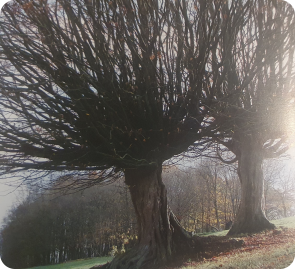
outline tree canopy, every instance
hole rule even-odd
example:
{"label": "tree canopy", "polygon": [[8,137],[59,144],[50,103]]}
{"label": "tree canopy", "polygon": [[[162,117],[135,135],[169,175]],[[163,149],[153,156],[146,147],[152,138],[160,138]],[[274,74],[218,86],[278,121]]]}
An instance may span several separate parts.
{"label": "tree canopy", "polygon": [[[115,166],[121,168],[147,166],[158,160],[165,160],[185,150],[198,136],[199,128],[206,111],[201,101],[210,95],[206,87],[206,80],[210,75],[205,72],[208,56],[212,46],[220,41],[220,23],[223,17],[215,11],[222,5],[212,6],[213,10],[209,11],[204,3],[181,5],[178,1],[174,3],[167,1],[62,1],[14,1],[4,6],[1,27],[2,36],[1,41],[1,150],[8,154],[1,157],[1,163],[11,167],[35,168],[40,169],[99,170]],[[244,14],[236,14],[237,19]]]}

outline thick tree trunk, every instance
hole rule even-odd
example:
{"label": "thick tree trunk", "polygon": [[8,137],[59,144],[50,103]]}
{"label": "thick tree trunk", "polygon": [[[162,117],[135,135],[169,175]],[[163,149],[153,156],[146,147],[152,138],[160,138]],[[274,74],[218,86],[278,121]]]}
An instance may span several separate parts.
{"label": "thick tree trunk", "polygon": [[265,215],[263,203],[264,201],[263,193],[264,186],[264,182],[262,166],[263,160],[263,153],[262,146],[259,141],[259,139],[249,135],[245,135],[240,139],[239,144],[238,167],[238,173],[241,184],[241,199],[239,208],[233,225],[227,235],[232,235],[244,233],[254,233],[262,231],[266,229],[273,229],[275,226],[268,221]]}
{"label": "thick tree trunk", "polygon": [[160,167],[152,169],[130,169],[125,171],[125,181],[130,190],[132,200],[137,218],[138,232],[138,244],[128,252],[117,257],[111,262],[107,268],[126,269],[152,268],[163,264],[169,260],[174,252],[180,248],[184,249],[190,246],[191,238],[187,232],[183,230],[173,213],[168,209],[166,189],[162,181],[161,175],[162,169]]}

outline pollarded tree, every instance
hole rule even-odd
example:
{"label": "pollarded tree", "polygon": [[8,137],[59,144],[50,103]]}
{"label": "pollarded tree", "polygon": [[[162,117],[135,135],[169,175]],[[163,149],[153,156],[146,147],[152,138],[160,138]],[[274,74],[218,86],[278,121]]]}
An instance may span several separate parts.
{"label": "pollarded tree", "polygon": [[[244,29],[237,31],[230,31],[223,41],[223,46],[233,48],[226,51],[229,55],[219,76],[225,76],[227,80],[216,94],[216,106],[211,108],[209,113],[208,124],[212,130],[211,136],[217,150],[217,157],[226,162],[233,162],[238,161],[238,173],[241,184],[241,203],[235,220],[229,234],[250,233],[274,228],[274,225],[269,222],[265,216],[263,205],[263,172],[262,167],[264,159],[278,157],[287,150],[287,136],[294,131],[294,81],[295,77],[294,54],[295,20],[293,7],[282,1],[271,1],[259,0],[252,3],[251,12],[256,13],[257,17],[249,19],[251,28],[246,34]],[[235,156],[232,161],[228,161],[228,151],[233,152]],[[259,68],[258,72],[253,72],[254,68]],[[221,61],[216,56],[217,62]]]}
{"label": "pollarded tree", "polygon": [[[85,173],[93,171],[101,171],[90,177],[92,183],[98,183],[123,171],[129,188],[137,217],[139,240],[137,248],[113,261],[109,268],[142,268],[167,261],[178,247],[183,249],[187,236],[177,222],[167,204],[166,190],[161,178],[162,162],[184,151],[202,136],[201,126],[208,109],[215,99],[215,92],[222,92],[224,77],[219,74],[233,58],[228,52],[234,50],[236,39],[224,44],[224,39],[230,39],[229,34],[243,30],[249,33],[249,16],[256,23],[257,14],[251,12],[252,1],[226,1],[110,0],[60,0],[54,1],[40,0],[32,1],[15,0],[3,7],[0,28],[1,34],[0,43],[1,57],[0,80],[1,85],[0,96],[1,118],[0,139],[1,163],[5,177],[16,172],[28,171],[32,173],[39,171],[71,171]],[[70,186],[85,186],[85,176]],[[251,70],[250,80],[257,71],[256,67]]]}

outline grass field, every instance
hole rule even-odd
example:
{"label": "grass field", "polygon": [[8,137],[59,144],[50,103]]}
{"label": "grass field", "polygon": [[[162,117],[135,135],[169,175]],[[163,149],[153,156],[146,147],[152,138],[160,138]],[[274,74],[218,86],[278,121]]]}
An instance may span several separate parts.
{"label": "grass field", "polygon": [[273,223],[277,226],[280,227],[278,226],[283,226],[289,228],[294,228],[295,230],[295,216],[291,217],[278,220],[270,221]]}
{"label": "grass field", "polygon": [[[168,267],[171,269],[214,269],[218,268],[235,269],[282,269],[288,267],[293,262],[295,255],[295,216],[288,218],[272,221],[277,227],[280,232],[276,236],[273,232],[261,233],[251,237],[245,235],[241,237],[246,243],[244,247],[225,253],[221,253],[217,256],[209,259],[205,259],[201,261],[195,261],[188,259],[186,263],[180,267]],[[93,266],[105,263],[111,261],[112,257],[102,257],[96,258],[82,260],[78,260],[56,265],[34,267],[30,269],[88,269]],[[228,230],[219,232],[198,234],[202,236],[208,236],[212,235],[219,236],[225,236]],[[292,229],[283,229],[283,227],[288,228]]]}
{"label": "grass field", "polygon": [[[288,228],[294,228],[295,230],[295,216],[291,217],[285,218],[282,219],[270,221],[274,224],[279,228],[281,226]],[[227,234],[228,230],[224,230],[222,231],[217,232],[201,233],[197,235],[200,236],[209,236],[213,235],[218,236],[225,236]]]}
{"label": "grass field", "polygon": [[[229,269],[258,269],[256,268],[265,269],[282,269],[286,268],[291,265],[294,260],[295,254],[295,249],[294,242],[270,248],[261,248],[251,251],[245,251],[241,250],[227,255],[215,257],[209,260],[205,260],[201,262],[191,262],[189,261],[183,266],[179,268],[183,269],[214,269],[218,268]],[[295,269],[295,263],[294,266]]]}
{"label": "grass field", "polygon": [[96,265],[104,264],[112,260],[112,257],[100,257],[96,258],[93,258],[81,260],[70,261],[65,263],[53,265],[44,266],[40,266],[31,268],[32,269],[88,269],[95,265]]}
{"label": "grass field", "polygon": [[[180,267],[182,269],[214,269],[218,268],[233,269],[258,269],[256,268],[265,269],[282,269],[286,268],[292,264],[292,269],[295,268],[295,216],[293,217],[270,221],[276,225],[278,232],[277,234],[272,231],[258,234],[252,237],[247,236],[241,237],[246,243],[246,245],[240,249],[236,249],[228,253],[221,253],[217,257],[213,257],[207,260],[195,262],[190,260],[186,262],[184,266]],[[223,231],[219,232],[201,234],[201,236],[225,236],[228,231]],[[283,229],[285,228],[292,228],[290,229]]]}

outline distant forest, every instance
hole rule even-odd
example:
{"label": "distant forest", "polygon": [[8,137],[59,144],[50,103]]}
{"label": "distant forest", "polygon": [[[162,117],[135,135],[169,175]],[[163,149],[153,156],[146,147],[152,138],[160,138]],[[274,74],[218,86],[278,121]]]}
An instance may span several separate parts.
{"label": "distant forest", "polygon": [[[1,251],[2,261],[8,266],[14,268],[21,268],[59,263],[82,258],[104,256],[114,254],[115,250],[124,251],[133,246],[136,241],[136,219],[128,188],[124,183],[124,177],[114,183],[106,186],[94,186],[85,190],[66,195],[62,195],[54,190],[42,191],[31,188],[27,198],[10,211],[1,230]],[[234,220],[240,200],[240,187],[239,180],[233,166],[227,166],[208,162],[195,168],[180,168],[176,166],[169,166],[164,169],[163,180],[168,192],[168,202],[181,224],[192,233],[199,233],[223,230],[229,222]],[[273,219],[290,216],[295,214],[294,204],[295,200],[293,195],[294,187],[293,178],[281,175],[282,168],[272,163],[265,166],[265,205],[267,217]]]}

